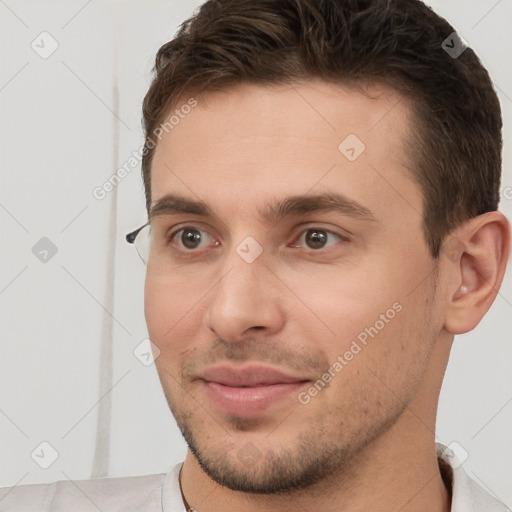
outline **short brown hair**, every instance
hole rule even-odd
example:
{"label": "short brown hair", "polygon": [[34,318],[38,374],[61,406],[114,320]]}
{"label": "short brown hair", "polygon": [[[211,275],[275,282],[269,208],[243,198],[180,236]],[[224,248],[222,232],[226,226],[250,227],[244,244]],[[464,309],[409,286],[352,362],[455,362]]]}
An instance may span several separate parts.
{"label": "short brown hair", "polygon": [[424,195],[423,231],[433,258],[437,258],[445,236],[463,221],[498,208],[501,171],[502,125],[500,105],[488,73],[472,49],[467,48],[455,59],[441,45],[455,31],[451,25],[418,0],[211,0],[203,4],[196,15],[183,23],[175,38],[162,46],[157,53],[153,81],[143,101],[143,121],[146,137],[142,166],[148,214],[151,205],[150,170],[155,144],[153,132],[184,93],[200,94],[212,90],[224,89],[246,82],[258,84],[292,84],[314,77],[341,84],[383,83],[411,99],[416,123],[409,141],[414,166],[413,173]]}

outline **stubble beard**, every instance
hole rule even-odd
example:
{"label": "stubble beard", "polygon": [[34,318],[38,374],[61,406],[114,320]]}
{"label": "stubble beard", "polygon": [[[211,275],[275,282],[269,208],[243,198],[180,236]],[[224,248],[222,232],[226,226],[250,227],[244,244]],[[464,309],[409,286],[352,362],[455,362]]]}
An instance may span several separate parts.
{"label": "stubble beard", "polygon": [[[230,450],[226,449],[226,442],[221,441],[216,445],[212,444],[210,436],[205,436],[192,413],[177,409],[174,403],[166,393],[167,400],[181,432],[191,452],[204,472],[215,482],[232,490],[253,494],[268,495],[286,494],[308,489],[323,481],[336,480],[340,484],[344,481],[349,481],[353,476],[354,461],[376,439],[383,435],[399,418],[408,405],[403,401],[398,401],[388,410],[386,417],[361,418],[356,422],[347,425],[341,420],[337,423],[331,421],[327,430],[325,426],[330,413],[325,414],[302,431],[295,434],[292,447],[281,445],[279,451],[257,447],[251,441],[251,427],[252,421],[234,417],[228,418],[226,431],[232,430],[235,435],[246,436],[246,441],[241,437],[235,448]],[[285,420],[279,428],[294,429],[294,422]],[[212,427],[205,426],[206,431],[212,431]]]}

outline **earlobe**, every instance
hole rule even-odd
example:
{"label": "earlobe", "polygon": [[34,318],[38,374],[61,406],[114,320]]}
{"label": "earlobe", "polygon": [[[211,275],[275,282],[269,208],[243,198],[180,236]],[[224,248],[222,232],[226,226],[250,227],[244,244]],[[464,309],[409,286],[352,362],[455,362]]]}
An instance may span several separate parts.
{"label": "earlobe", "polygon": [[510,250],[510,229],[508,221],[501,213],[496,211],[487,213],[469,220],[454,232],[444,243],[448,244],[456,238],[461,253],[445,262],[451,276],[452,288],[448,292],[448,299],[446,307],[444,329],[453,334],[462,334],[475,328],[491,306],[500,288],[504,275]]}

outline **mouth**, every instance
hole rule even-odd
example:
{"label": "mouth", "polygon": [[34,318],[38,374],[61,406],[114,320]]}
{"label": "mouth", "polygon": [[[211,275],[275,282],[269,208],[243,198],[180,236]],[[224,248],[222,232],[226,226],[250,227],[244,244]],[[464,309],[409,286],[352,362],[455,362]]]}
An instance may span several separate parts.
{"label": "mouth", "polygon": [[217,409],[226,414],[247,417],[253,417],[262,413],[278,402],[293,394],[312,380],[303,376],[291,375],[269,367],[251,365],[238,368],[231,366],[220,366],[208,369],[199,375],[205,394]]}

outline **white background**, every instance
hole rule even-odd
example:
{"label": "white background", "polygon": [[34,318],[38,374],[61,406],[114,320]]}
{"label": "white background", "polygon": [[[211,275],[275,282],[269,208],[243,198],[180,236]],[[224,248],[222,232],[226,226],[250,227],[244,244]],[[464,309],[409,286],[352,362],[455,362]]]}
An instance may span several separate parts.
{"label": "white background", "polygon": [[[96,199],[91,191],[102,184],[142,145],[141,102],[147,88],[156,50],[173,36],[179,24],[200,4],[195,1],[42,1],[1,0],[0,5],[0,264],[1,348],[0,359],[0,486],[102,476],[121,476],[165,472],[184,457],[185,446],[165,402],[153,365],[145,368],[132,352],[147,335],[143,313],[144,266],[124,240],[124,234],[145,222],[143,191],[139,165],[103,200]],[[512,349],[510,332],[512,309],[511,271],[489,314],[474,332],[456,338],[441,397],[436,440],[449,444],[456,441],[468,454],[463,468],[484,487],[512,508]],[[429,3],[452,23],[487,66],[499,93],[505,121],[504,173],[502,191],[511,186],[512,69],[510,65],[512,0],[437,1]],[[60,456],[47,470],[40,468],[29,455],[43,440],[51,444]],[[40,262],[31,249],[42,237],[48,237],[59,251],[48,262]],[[512,188],[502,195],[501,210],[512,219]],[[40,51],[51,49],[52,39],[58,43],[57,51],[44,60],[30,47],[34,39]],[[52,37],[39,35],[46,30]]]}

